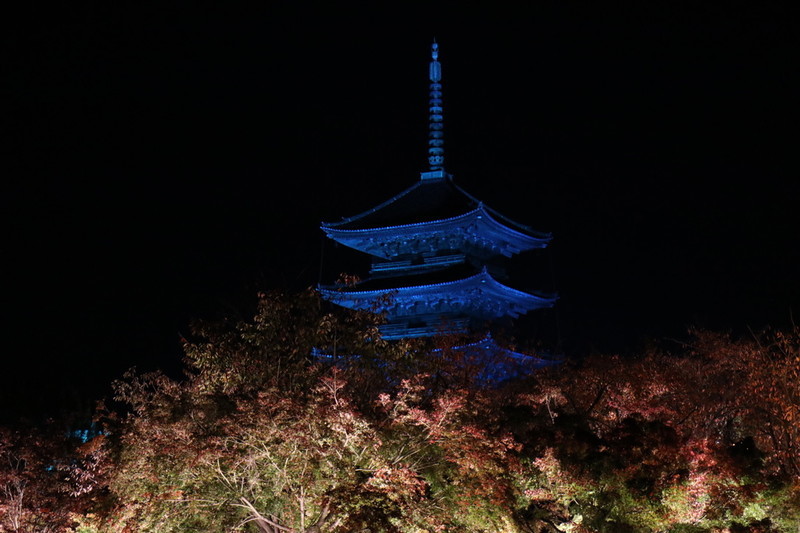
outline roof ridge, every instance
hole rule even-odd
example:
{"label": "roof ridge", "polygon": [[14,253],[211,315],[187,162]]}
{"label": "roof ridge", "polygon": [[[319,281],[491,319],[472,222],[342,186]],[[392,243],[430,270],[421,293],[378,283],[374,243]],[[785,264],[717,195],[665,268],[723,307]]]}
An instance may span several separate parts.
{"label": "roof ridge", "polygon": [[536,230],[529,226],[522,224],[511,219],[472,195],[464,189],[455,183],[451,181],[452,186],[462,194],[485,209],[490,214],[509,224],[541,238],[553,237],[551,232],[544,232]]}
{"label": "roof ridge", "polygon": [[343,217],[342,220],[335,222],[321,222],[322,227],[335,227],[356,221],[380,210],[405,196],[418,187],[425,184],[425,182],[417,182],[412,185],[391,198],[374,207],[356,215],[349,217]]}
{"label": "roof ridge", "polygon": [[551,300],[554,302],[557,296],[546,296],[514,288],[499,281],[485,268],[472,275],[454,280],[413,286],[399,287],[392,289],[381,289],[342,291],[335,289],[327,288],[327,286],[318,285],[317,290],[321,292],[336,292],[345,295],[354,296],[384,294],[388,294],[405,291],[412,289],[425,289],[460,284],[464,284],[477,281],[484,283],[488,281],[489,283],[507,290],[519,297],[532,297],[539,300]]}

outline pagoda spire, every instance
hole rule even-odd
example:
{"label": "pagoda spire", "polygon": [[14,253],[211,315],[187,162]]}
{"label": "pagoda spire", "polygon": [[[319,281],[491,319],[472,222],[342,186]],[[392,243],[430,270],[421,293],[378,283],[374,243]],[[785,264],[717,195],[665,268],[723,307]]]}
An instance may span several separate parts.
{"label": "pagoda spire", "polygon": [[439,51],[438,43],[434,40],[431,47],[431,61],[429,65],[429,78],[430,82],[429,97],[429,128],[428,153],[429,171],[422,173],[421,179],[440,179],[445,177],[444,166],[443,108],[442,103],[441,65],[438,60]]}

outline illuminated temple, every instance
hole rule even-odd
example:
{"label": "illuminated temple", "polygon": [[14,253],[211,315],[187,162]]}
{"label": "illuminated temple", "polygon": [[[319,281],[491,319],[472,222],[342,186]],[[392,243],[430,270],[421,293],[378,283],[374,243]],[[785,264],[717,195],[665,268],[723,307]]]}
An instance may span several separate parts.
{"label": "illuminated temple", "polygon": [[[340,221],[323,223],[321,227],[328,237],[345,246],[369,255],[372,261],[368,278],[352,286],[322,286],[318,288],[324,298],[342,307],[386,313],[387,322],[382,328],[382,337],[389,340],[457,333],[488,334],[493,324],[510,320],[526,313],[555,305],[555,296],[521,291],[509,286],[505,264],[516,254],[546,247],[551,237],[507,218],[463,190],[445,170],[441,70],[438,58],[438,45],[433,43],[429,73],[430,85],[428,159],[429,167],[415,184],[372,209]],[[522,356],[500,348],[488,337],[463,349],[500,350],[509,355]]]}

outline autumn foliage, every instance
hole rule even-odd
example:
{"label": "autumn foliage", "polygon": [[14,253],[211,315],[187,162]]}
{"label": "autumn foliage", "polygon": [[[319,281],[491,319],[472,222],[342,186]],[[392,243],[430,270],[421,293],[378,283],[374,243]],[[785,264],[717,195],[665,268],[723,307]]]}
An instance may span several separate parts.
{"label": "autumn foliage", "polygon": [[578,531],[795,531],[800,524],[800,472],[798,468],[798,423],[800,354],[798,350],[799,330],[789,333],[765,333],[759,340],[735,341],[724,335],[695,331],[693,343],[677,355],[654,351],[636,359],[598,356],[538,374],[533,387],[518,398],[530,407],[517,431],[539,473],[529,490],[535,511],[556,512]]}
{"label": "autumn foliage", "polygon": [[163,375],[128,373],[115,386],[116,396],[97,412],[105,433],[85,444],[39,433],[0,431],[0,531],[146,532],[195,531],[321,532],[434,531],[494,532],[798,531],[800,521],[800,331],[770,332],[747,341],[709,332],[694,332],[691,343],[673,353],[653,349],[639,357],[593,356],[561,364],[506,383],[488,383],[475,363],[421,342],[390,343],[380,340],[376,315],[331,312],[310,292],[288,297],[265,293],[253,321],[196,324],[193,337],[185,342],[186,376],[178,380]]}

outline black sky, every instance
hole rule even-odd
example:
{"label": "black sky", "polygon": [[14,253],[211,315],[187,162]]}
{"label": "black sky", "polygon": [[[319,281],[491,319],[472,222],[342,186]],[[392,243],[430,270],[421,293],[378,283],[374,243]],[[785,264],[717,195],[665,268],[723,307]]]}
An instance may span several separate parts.
{"label": "black sky", "polygon": [[[2,119],[8,135],[4,148],[5,305],[2,314],[7,336],[0,396],[3,414],[54,412],[56,406],[107,393],[108,382],[130,366],[177,368],[179,337],[192,317],[211,317],[246,309],[259,288],[297,289],[317,283],[323,243],[317,223],[355,214],[414,184],[425,163],[427,64],[431,38],[439,40],[444,74],[447,167],[461,186],[508,216],[556,236],[549,253],[521,264],[537,275],[522,285],[556,289],[562,297],[552,316],[568,356],[593,350],[633,352],[649,338],[680,337],[689,325],[740,332],[769,325],[785,327],[800,309],[797,134],[797,8],[793,2],[731,2],[685,6],[647,2],[610,8],[592,4],[545,3],[522,10],[406,9],[402,4],[365,10],[269,5],[256,9],[196,7],[146,9],[101,3],[20,12],[6,21]],[[348,254],[326,246],[324,272]]]}

